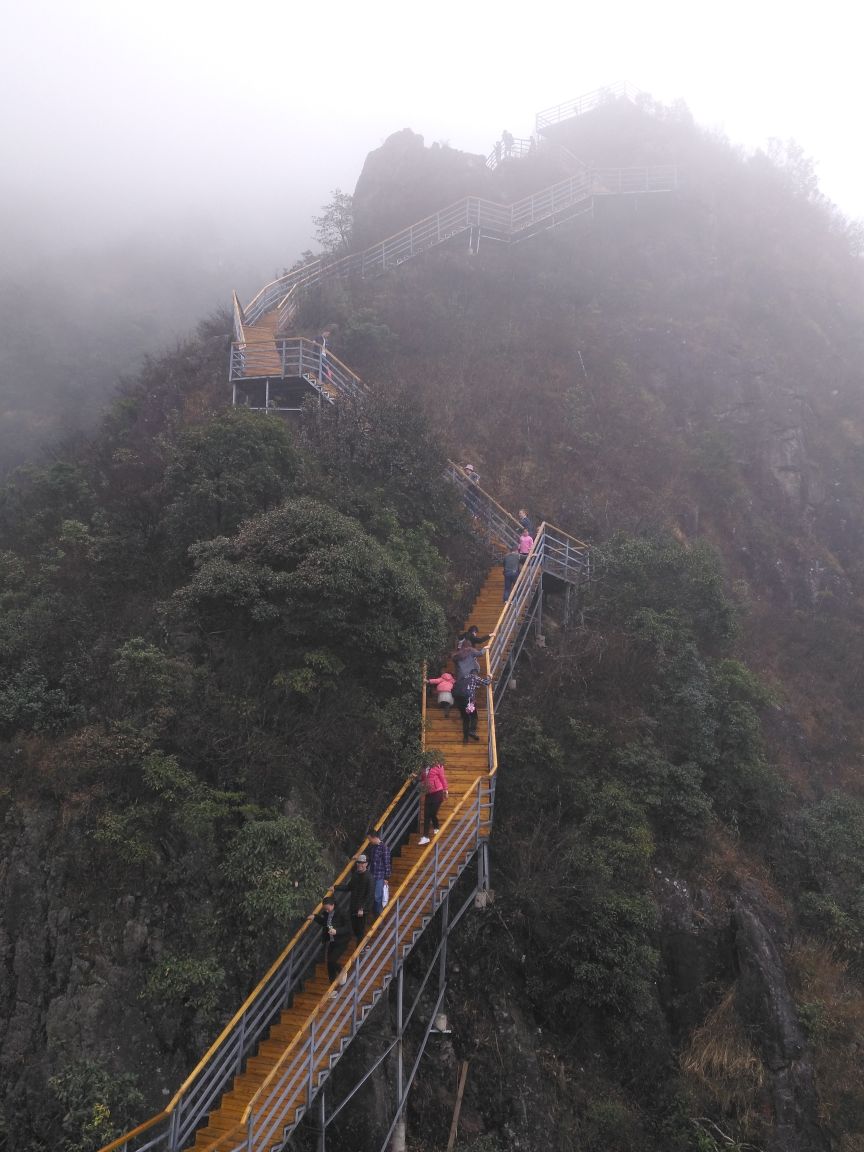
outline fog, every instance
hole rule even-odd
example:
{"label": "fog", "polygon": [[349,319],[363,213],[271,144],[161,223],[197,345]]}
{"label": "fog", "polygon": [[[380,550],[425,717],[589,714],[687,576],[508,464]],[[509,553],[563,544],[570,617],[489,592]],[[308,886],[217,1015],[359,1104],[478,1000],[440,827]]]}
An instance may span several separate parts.
{"label": "fog", "polygon": [[[232,285],[246,298],[312,243],[311,219],[336,186],[352,191],[366,154],[403,126],[465,150],[487,153],[503,129],[528,136],[537,111],[606,84],[625,79],[664,102],[683,98],[699,123],[722,130],[735,142],[753,150],[772,136],[795,138],[816,161],[823,190],[850,216],[864,215],[864,194],[857,170],[856,17],[832,0],[806,15],[773,0],[757,5],[733,2],[712,10],[689,3],[619,4],[594,13],[570,6],[478,2],[412,6],[380,0],[374,5],[274,3],[241,6],[218,0],[154,0],[136,7],[111,0],[33,0],[6,9],[0,57],[0,286],[39,307],[44,285],[86,273],[91,264],[117,261],[115,293],[141,291],[138,263],[142,253],[185,286],[152,333],[156,350],[208,310],[228,303]],[[94,299],[94,326],[110,304]],[[147,277],[146,292],[158,291],[158,277]],[[26,311],[15,322],[28,336]],[[35,313],[32,340],[40,339]]]}

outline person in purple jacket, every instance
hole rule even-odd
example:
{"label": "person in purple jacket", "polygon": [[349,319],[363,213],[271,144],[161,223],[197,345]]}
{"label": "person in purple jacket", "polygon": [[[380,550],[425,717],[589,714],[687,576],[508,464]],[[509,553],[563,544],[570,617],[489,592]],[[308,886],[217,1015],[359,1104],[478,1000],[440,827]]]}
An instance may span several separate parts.
{"label": "person in purple jacket", "polygon": [[438,813],[442,803],[449,795],[444,763],[436,762],[421,773],[421,782],[425,787],[425,807],[424,832],[418,843],[422,846],[430,843],[430,830],[436,835],[439,830]]}

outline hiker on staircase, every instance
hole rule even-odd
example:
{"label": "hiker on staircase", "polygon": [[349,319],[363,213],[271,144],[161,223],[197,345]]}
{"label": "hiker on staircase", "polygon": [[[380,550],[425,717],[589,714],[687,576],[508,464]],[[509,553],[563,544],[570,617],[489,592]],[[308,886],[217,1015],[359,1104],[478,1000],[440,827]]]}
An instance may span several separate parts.
{"label": "hiker on staircase", "polygon": [[437,702],[440,708],[445,709],[445,718],[449,717],[450,711],[454,704],[452,690],[455,682],[455,678],[451,673],[443,671],[439,677],[427,679],[427,684],[434,686],[437,692]]}
{"label": "hiker on staircase", "polygon": [[453,692],[454,701],[460,712],[462,718],[463,738],[463,744],[467,744],[469,740],[480,741],[476,731],[477,727],[476,690],[478,686],[491,684],[492,678],[481,676],[477,667],[470,669],[457,680]]}
{"label": "hiker on staircase", "polygon": [[442,803],[449,794],[444,764],[439,761],[421,771],[421,787],[425,789],[425,804],[424,827],[423,835],[418,842],[421,847],[430,843],[430,830],[435,834],[439,832],[438,813]]}
{"label": "hiker on staircase", "polygon": [[350,878],[345,884],[335,886],[334,892],[344,891],[350,893],[350,910],[352,931],[357,940],[361,940],[371,923],[374,906],[374,886],[372,876],[368,870],[368,861],[365,854],[359,854],[355,861],[355,866]]}
{"label": "hiker on staircase", "polygon": [[504,604],[508,601],[521,567],[520,558],[520,554],[515,546],[510,548],[503,558],[502,563],[504,576],[503,599]]}
{"label": "hiker on staircase", "polygon": [[374,912],[376,917],[380,915],[385,905],[385,892],[392,870],[392,858],[390,846],[382,839],[379,831],[373,828],[368,834],[369,846],[367,852],[369,860],[369,870],[371,874],[374,888]]}
{"label": "hiker on staircase", "polygon": [[323,898],[321,911],[307,919],[316,923],[322,928],[323,959],[327,967],[328,978],[332,984],[339,972],[339,959],[350,936],[347,925],[341,915],[337,911],[334,895],[328,895]]}

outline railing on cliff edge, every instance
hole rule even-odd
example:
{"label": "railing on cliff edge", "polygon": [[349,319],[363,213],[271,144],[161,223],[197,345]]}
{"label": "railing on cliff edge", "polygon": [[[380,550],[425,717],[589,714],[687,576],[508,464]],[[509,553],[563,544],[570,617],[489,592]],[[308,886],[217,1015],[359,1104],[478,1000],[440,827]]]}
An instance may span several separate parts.
{"label": "railing on cliff edge", "polygon": [[264,341],[249,342],[243,341],[232,344],[229,374],[229,382],[257,379],[262,377],[303,378],[330,400],[334,393],[344,399],[357,400],[368,391],[362,379],[329,350],[325,351],[320,343],[303,337],[277,337]]}
{"label": "railing on cliff edge", "polygon": [[[451,889],[491,830],[498,763],[495,718],[508,679],[500,674],[513,663],[532,617],[544,571],[572,583],[587,576],[589,556],[587,545],[544,523],[496,624],[494,640],[486,652],[486,673],[502,682],[487,686],[488,725],[487,771],[461,799],[428,852],[418,859],[371,930],[342,967],[346,984],[332,983],[234,1126],[208,1146],[212,1152],[249,1152],[280,1144],[299,1123],[319,1089]],[[313,972],[320,955],[320,929],[306,920],[162,1112],[104,1148],[101,1152],[182,1152],[270,1028]],[[457,486],[477,528],[488,542],[514,546],[520,531],[520,523],[451,461],[446,473]],[[418,822],[421,804],[417,784],[407,780],[375,825],[393,849],[403,845]],[[297,1114],[293,1112],[298,1087],[304,1087],[305,1103]],[[334,884],[346,882],[354,861],[349,861]],[[280,1102],[292,1105],[292,1117],[280,1111]],[[423,692],[420,717],[426,714]]]}
{"label": "railing on cliff edge", "polygon": [[588,93],[539,112],[535,115],[535,129],[539,134],[545,128],[562,121],[582,115],[614,100],[623,98],[633,100],[642,94],[640,89],[625,81],[621,81],[597,89]]}
{"label": "railing on cliff edge", "polygon": [[[494,698],[500,708],[510,676],[532,625],[538,622],[543,575],[548,575],[566,584],[577,584],[590,578],[590,550],[588,544],[543,521],[536,531],[533,544],[494,629],[495,635],[488,649],[490,672],[494,680]],[[500,560],[502,550],[517,547],[522,530],[521,524],[459,466],[449,460],[446,475],[459,489],[463,502],[473,517],[476,530],[481,533]]]}
{"label": "railing on cliff edge", "polygon": [[507,206],[478,197],[467,197],[408,227],[363,251],[334,260],[318,259],[296,269],[264,286],[245,309],[239,309],[240,334],[235,333],[240,344],[247,341],[246,327],[255,325],[265,314],[278,310],[277,333],[286,331],[295,317],[300,292],[330,279],[363,278],[379,275],[464,233],[471,233],[472,243],[484,238],[509,243],[518,242],[536,231],[592,210],[595,196],[664,192],[673,191],[678,185],[677,167],[673,165],[603,170],[597,173],[585,169]]}

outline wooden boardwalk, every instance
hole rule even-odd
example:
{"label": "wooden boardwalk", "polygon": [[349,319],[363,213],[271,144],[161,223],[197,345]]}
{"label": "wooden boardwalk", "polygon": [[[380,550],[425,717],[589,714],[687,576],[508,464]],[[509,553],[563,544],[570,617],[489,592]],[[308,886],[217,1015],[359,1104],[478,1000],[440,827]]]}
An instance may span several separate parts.
{"label": "wooden boardwalk", "polygon": [[[314,1026],[323,1027],[334,995],[323,961],[270,1029],[201,1129],[190,1147],[200,1152],[225,1152],[246,1146],[243,1116],[255,1096],[295,1047],[303,1042]],[[485,690],[478,691],[478,740],[463,744],[461,716],[455,707],[447,718],[430,688],[423,743],[425,748],[442,752],[449,786],[449,796],[440,809],[439,821],[442,825],[458,812],[460,804],[489,780],[489,719]],[[256,1109],[256,1130],[272,1127],[281,1131],[296,1124],[304,1113],[308,1102],[308,1079],[305,1071],[287,1092],[280,1093],[262,1107],[260,1097]],[[435,838],[427,847],[418,844],[422,828],[412,833],[407,843],[394,855],[391,882],[391,900],[410,890],[418,877],[417,865],[435,849]],[[483,635],[494,628],[503,607],[503,575],[500,565],[491,570],[464,625],[477,624]],[[326,1075],[355,1032],[350,1020],[331,1027],[329,1043],[318,1053],[313,1076],[315,1083]],[[439,889],[457,878],[465,863],[463,855],[455,853],[439,862]],[[389,970],[382,968],[377,978],[364,989],[364,1017],[382,993]],[[427,906],[419,906],[408,928],[408,939],[418,939],[430,918]],[[251,1147],[260,1152],[280,1141],[271,1134],[262,1143],[254,1140]],[[342,960],[349,961],[350,946]]]}

